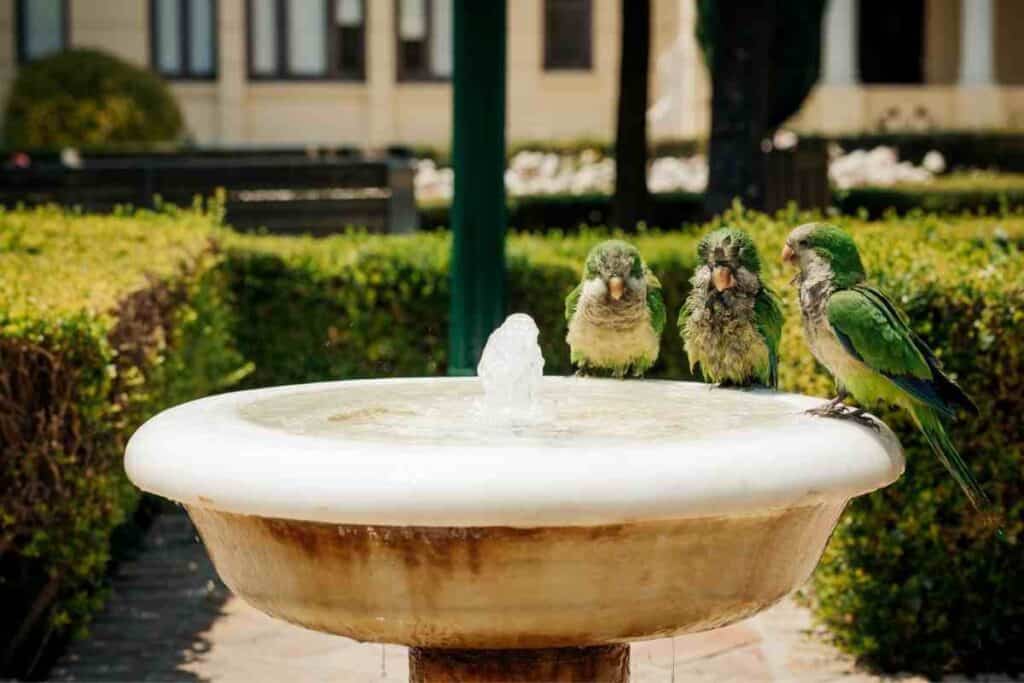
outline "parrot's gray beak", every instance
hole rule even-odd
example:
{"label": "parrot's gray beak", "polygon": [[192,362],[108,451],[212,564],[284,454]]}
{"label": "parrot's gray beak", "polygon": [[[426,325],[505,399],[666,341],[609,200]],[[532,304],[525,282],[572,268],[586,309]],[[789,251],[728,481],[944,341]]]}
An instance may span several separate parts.
{"label": "parrot's gray beak", "polygon": [[620,300],[624,292],[624,282],[621,277],[615,276],[608,281],[608,287],[609,293],[613,300]]}
{"label": "parrot's gray beak", "polygon": [[783,262],[790,264],[794,264],[796,261],[796,255],[793,249],[787,244],[783,248],[781,256]]}
{"label": "parrot's gray beak", "polygon": [[725,266],[716,266],[712,273],[711,279],[716,291],[721,292],[732,288],[736,286],[736,281],[731,269]]}

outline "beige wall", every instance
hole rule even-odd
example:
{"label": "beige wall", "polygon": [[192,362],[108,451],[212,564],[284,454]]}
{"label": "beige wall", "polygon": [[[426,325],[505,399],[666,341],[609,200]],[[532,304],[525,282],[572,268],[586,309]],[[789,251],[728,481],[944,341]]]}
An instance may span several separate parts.
{"label": "beige wall", "polygon": [[[393,143],[448,145],[451,125],[451,91],[448,83],[398,83],[395,78],[394,0],[368,0],[366,83],[250,83],[246,71],[245,0],[219,0],[219,76],[216,82],[172,82],[185,115],[190,138],[201,143],[274,145],[329,144],[381,147]],[[546,72],[543,68],[543,0],[509,0],[508,71],[508,140],[613,138],[619,50],[619,0],[594,0],[593,69],[586,72]],[[925,55],[926,87],[859,86],[817,89],[791,124],[806,131],[839,132],[874,129],[888,110],[925,108],[937,128],[964,128],[982,124],[1024,128],[1024,87],[1002,87],[964,93],[956,86],[959,64],[960,0],[926,0]],[[706,136],[710,117],[710,83],[694,34],[695,0],[653,0],[651,63],[651,135],[655,138]],[[106,49],[145,67],[150,61],[148,0],[71,0],[71,44]],[[996,0],[996,74],[1004,85],[1024,85],[1024,0]],[[0,97],[7,92],[16,70],[12,0],[0,0]]]}
{"label": "beige wall", "polygon": [[71,0],[69,4],[71,21],[70,42],[73,47],[85,47],[102,49],[129,61],[142,65],[149,65],[149,37],[148,33],[149,5],[148,0]]}
{"label": "beige wall", "polygon": [[929,84],[953,84],[957,80],[959,68],[959,42],[960,8],[961,0],[926,0],[925,6],[924,65],[925,82]]}
{"label": "beige wall", "polygon": [[1008,85],[1024,85],[1024,4],[1019,0],[996,0],[995,7],[996,51],[996,75],[999,82]]}

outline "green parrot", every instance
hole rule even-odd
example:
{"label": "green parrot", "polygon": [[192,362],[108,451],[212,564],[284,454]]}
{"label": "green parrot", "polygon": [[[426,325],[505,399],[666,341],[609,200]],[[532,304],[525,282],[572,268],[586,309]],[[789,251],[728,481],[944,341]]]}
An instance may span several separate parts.
{"label": "green parrot", "polygon": [[772,388],[777,388],[778,350],[783,321],[783,316],[777,295],[760,280],[760,260],[754,243],[745,232],[725,226],[706,235],[697,246],[698,265],[690,281],[691,290],[679,314],[678,325],[692,372],[698,365],[705,381],[734,386],[760,385]]}
{"label": "green parrot", "polygon": [[909,412],[931,447],[977,509],[987,504],[988,499],[950,439],[945,426],[959,407],[977,415],[977,408],[968,395],[942,371],[940,363],[925,342],[908,327],[906,316],[881,292],[865,283],[865,273],[855,242],[849,234],[830,224],[812,223],[797,227],[789,235],[782,253],[783,260],[798,267],[799,296],[805,335],[813,355],[831,372],[836,381],[837,397],[825,405],[809,412],[824,416],[847,416],[878,428],[860,409],[850,409],[841,402],[850,395],[863,407],[882,403],[898,406]]}
{"label": "green parrot", "polygon": [[571,350],[571,359],[581,375],[603,370],[620,379],[630,372],[641,377],[657,360],[666,314],[659,281],[647,267],[638,250],[631,244],[616,239],[597,244],[588,254],[583,271],[582,281],[566,296],[565,315],[568,325],[567,341]]}

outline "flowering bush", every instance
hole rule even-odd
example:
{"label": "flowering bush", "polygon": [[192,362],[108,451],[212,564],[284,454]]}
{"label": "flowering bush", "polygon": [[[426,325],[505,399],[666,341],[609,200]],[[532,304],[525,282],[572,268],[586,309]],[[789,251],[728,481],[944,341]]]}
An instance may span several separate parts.
{"label": "flowering bush", "polygon": [[[592,148],[577,153],[525,150],[513,154],[505,174],[506,191],[510,197],[565,195],[611,194],[614,190],[615,160]],[[858,149],[845,154],[838,146],[832,146],[829,170],[830,180],[838,190],[867,186],[890,186],[903,183],[927,183],[945,170],[945,159],[934,149],[926,155],[921,165],[899,160],[896,150],[891,147],[880,146],[868,151]],[[651,162],[648,169],[648,187],[652,193],[701,193],[707,188],[708,162],[704,155],[699,153],[686,156],[659,156]],[[421,201],[451,201],[454,175],[451,168],[438,166],[433,159],[421,159],[417,164],[415,186],[417,199]],[[796,144],[795,134],[781,130],[773,142],[774,147],[785,149]]]}

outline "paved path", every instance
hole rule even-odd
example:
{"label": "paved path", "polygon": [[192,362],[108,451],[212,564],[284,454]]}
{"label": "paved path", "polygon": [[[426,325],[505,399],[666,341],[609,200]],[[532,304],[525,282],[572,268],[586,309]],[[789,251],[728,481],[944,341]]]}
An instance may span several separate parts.
{"label": "paved path", "polygon": [[[116,578],[108,605],[91,628],[91,638],[75,643],[54,670],[51,681],[211,681],[219,683],[305,682],[360,683],[403,682],[408,679],[405,647],[360,644],[344,638],[317,633],[272,620],[232,596],[219,581],[185,514],[159,516],[147,539],[147,547],[140,557],[123,565]],[[634,683],[774,681],[860,683],[879,679],[857,670],[850,661],[809,632],[810,614],[789,600],[753,619],[709,633],[647,642],[632,646],[632,679]],[[924,679],[902,678],[903,683]]]}

